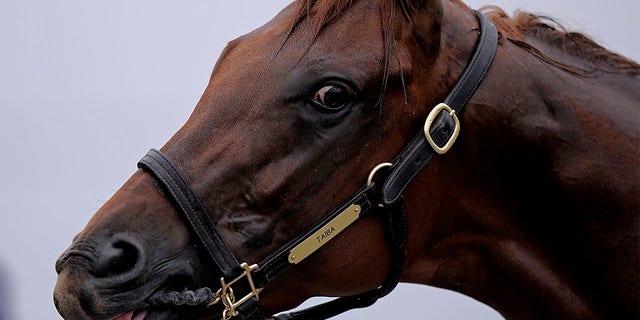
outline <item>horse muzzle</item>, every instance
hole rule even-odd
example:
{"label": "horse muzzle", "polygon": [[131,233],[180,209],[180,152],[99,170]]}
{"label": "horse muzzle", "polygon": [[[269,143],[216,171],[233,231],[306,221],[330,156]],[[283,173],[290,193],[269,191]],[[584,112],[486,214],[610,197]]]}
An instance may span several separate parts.
{"label": "horse muzzle", "polygon": [[126,233],[118,233],[114,235],[94,237],[93,242],[77,241],[56,261],[56,270],[59,274],[54,293],[54,303],[63,319],[83,320],[82,319],[126,320],[149,319],[172,319],[178,315],[169,315],[182,310],[170,310],[151,303],[151,297],[165,291],[183,290],[196,282],[194,266],[188,261],[194,261],[196,257],[191,257],[189,249],[177,257],[159,257],[149,256],[142,240]]}

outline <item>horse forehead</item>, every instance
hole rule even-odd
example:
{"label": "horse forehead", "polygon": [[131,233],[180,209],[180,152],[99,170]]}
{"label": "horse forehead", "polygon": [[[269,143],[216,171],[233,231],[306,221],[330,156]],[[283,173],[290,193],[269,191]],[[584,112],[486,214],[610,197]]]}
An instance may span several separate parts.
{"label": "horse forehead", "polygon": [[316,16],[308,16],[296,24],[297,14],[294,3],[286,8],[272,20],[253,31],[230,42],[220,59],[226,70],[231,70],[237,75],[242,73],[255,74],[259,73],[272,75],[277,72],[287,73],[290,69],[305,63],[319,61],[356,59],[365,55],[382,54],[382,30],[379,13],[375,6],[367,5],[366,1],[356,3],[363,8],[353,7],[343,13],[340,17],[329,22],[318,31],[315,19],[321,19]]}

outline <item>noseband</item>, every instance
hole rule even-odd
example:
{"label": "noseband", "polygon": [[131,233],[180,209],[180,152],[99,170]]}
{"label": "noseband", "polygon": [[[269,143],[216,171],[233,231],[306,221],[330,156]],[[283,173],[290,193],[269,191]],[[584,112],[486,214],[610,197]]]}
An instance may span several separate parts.
{"label": "noseband", "polygon": [[[456,140],[460,129],[459,115],[484,78],[496,52],[498,36],[495,26],[480,12],[473,11],[480,23],[480,36],[472,58],[455,87],[445,100],[431,111],[422,131],[417,134],[391,163],[382,164],[373,169],[366,185],[309,229],[288,242],[257,264],[240,263],[226,245],[215,227],[202,203],[190,188],[171,161],[158,150],[152,149],[139,161],[138,166],[150,172],[162,185],[188,223],[190,230],[198,239],[221,273],[220,289],[203,303],[210,305],[222,304],[224,308],[223,320],[235,317],[246,320],[266,319],[258,305],[259,293],[268,283],[309,256],[362,216],[369,213],[376,212],[382,215],[386,238],[391,250],[391,270],[385,282],[376,289],[357,295],[339,298],[305,310],[278,315],[272,318],[279,320],[308,319],[326,319],[351,309],[369,306],[393,290],[399,281],[406,254],[405,246],[408,232],[402,192],[413,179],[436,154],[446,153]],[[388,166],[388,174],[379,188],[373,178],[377,171]]]}

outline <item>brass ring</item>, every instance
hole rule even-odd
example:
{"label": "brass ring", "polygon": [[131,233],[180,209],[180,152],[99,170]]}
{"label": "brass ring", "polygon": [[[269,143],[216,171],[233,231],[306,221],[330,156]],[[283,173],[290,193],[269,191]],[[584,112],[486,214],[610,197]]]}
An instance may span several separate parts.
{"label": "brass ring", "polygon": [[377,172],[378,171],[383,168],[393,166],[393,165],[394,164],[386,162],[388,163],[382,163],[373,168],[368,177],[367,184],[367,186],[370,186],[372,183],[374,177]]}

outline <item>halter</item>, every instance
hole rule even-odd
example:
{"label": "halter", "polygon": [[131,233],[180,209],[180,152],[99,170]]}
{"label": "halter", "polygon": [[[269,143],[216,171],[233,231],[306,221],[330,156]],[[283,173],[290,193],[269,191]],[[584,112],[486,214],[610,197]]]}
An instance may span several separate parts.
{"label": "halter", "polygon": [[[384,283],[374,290],[352,296],[342,297],[308,309],[279,315],[272,318],[278,320],[313,319],[327,319],[350,309],[367,307],[393,290],[399,282],[406,254],[405,248],[408,231],[406,214],[402,194],[409,183],[436,154],[446,153],[454,143],[460,130],[459,115],[484,78],[496,52],[498,36],[495,26],[480,12],[474,11],[480,25],[480,36],[472,58],[452,92],[430,112],[424,126],[392,162],[379,165],[371,171],[366,185],[305,232],[299,235],[256,264],[240,263],[226,245],[215,227],[202,203],[190,188],[171,161],[158,150],[152,149],[139,161],[138,166],[150,172],[164,187],[188,224],[190,230],[198,239],[221,273],[220,289],[203,301],[210,305],[223,304],[223,320],[227,320],[236,317],[243,320],[266,319],[258,305],[259,293],[268,283],[315,252],[363,215],[376,212],[382,215],[386,238],[391,251],[391,270]],[[379,170],[386,167],[389,173],[379,189],[373,178]]]}

